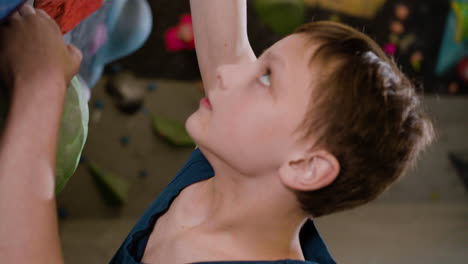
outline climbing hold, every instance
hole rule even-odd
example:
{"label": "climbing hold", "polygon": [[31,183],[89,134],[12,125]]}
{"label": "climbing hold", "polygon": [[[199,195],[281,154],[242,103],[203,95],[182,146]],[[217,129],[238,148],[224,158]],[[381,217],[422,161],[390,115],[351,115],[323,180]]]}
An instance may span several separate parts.
{"label": "climbing hold", "polygon": [[97,99],[96,101],[95,99],[94,105],[95,109],[102,110],[104,109],[105,105],[105,103],[101,100]]}
{"label": "climbing hold", "polygon": [[330,21],[337,22],[341,22],[341,17],[339,16],[340,15],[334,14],[330,16],[329,19]]}
{"label": "climbing hold", "polygon": [[450,95],[454,95],[458,93],[459,89],[459,86],[457,82],[453,82],[449,84],[448,88],[448,92]]}
{"label": "climbing hold", "polygon": [[413,69],[414,70],[419,72],[421,69],[422,61],[424,60],[424,56],[422,52],[420,51],[416,51],[411,55],[410,60],[410,62]]}
{"label": "climbing hold", "polygon": [[192,18],[190,14],[183,14],[179,20],[179,24],[173,27],[169,28],[166,32],[164,36],[165,41],[166,49],[171,52],[175,52],[185,50],[194,50],[195,48],[194,36],[192,22]]}
{"label": "climbing hold", "polygon": [[121,206],[128,200],[128,195],[129,185],[127,181],[108,172],[104,170],[92,162],[88,162],[88,167],[91,174],[94,178],[105,201],[111,206]]}
{"label": "climbing hold", "polygon": [[160,116],[153,116],[153,128],[155,133],[165,139],[169,143],[175,146],[186,147],[194,147],[195,143],[187,132],[183,123],[170,119]]}
{"label": "climbing hold", "polygon": [[144,84],[143,84],[130,72],[121,72],[111,77],[107,85],[107,90],[108,94],[115,98],[114,100],[120,111],[125,114],[135,114],[140,110],[143,105],[145,90]]}
{"label": "climbing hold", "polygon": [[390,26],[391,32],[397,35],[399,35],[403,34],[405,30],[404,26],[401,22],[397,21],[393,21]]}
{"label": "climbing hold", "polygon": [[106,68],[106,73],[112,74],[116,74],[121,72],[125,69],[124,68],[120,63],[115,63],[108,65]]}
{"label": "climbing hold", "polygon": [[458,63],[457,70],[458,75],[459,79],[463,81],[464,83],[468,83],[468,57],[465,57]]}
{"label": "climbing hold", "polygon": [[457,43],[459,43],[468,38],[468,4],[467,2],[457,1],[453,1],[452,4],[452,8],[455,14],[457,24],[456,26],[455,39]]}
{"label": "climbing hold", "polygon": [[291,33],[299,26],[303,24],[305,20],[306,10],[306,6],[304,0],[255,0],[252,5],[263,22],[265,24],[268,26],[276,33],[283,36]]}
{"label": "climbing hold", "polygon": [[438,76],[442,76],[455,66],[459,60],[461,58],[468,55],[468,48],[464,40],[468,40],[468,3],[461,0],[452,1],[452,9],[448,15],[442,42],[436,66],[436,73]]}
{"label": "climbing hold", "polygon": [[140,111],[144,114],[147,115],[151,115],[151,111],[147,108],[144,106],[143,106]]}
{"label": "climbing hold", "polygon": [[140,170],[138,174],[139,178],[143,179],[148,177],[148,172],[145,170]]}
{"label": "climbing hold", "polygon": [[395,8],[395,15],[398,19],[402,20],[406,20],[409,17],[410,13],[410,9],[404,4],[397,4]]}
{"label": "climbing hold", "polygon": [[121,137],[120,141],[122,146],[124,146],[124,147],[130,144],[131,140],[131,137],[129,136],[125,136]]}
{"label": "climbing hold", "polygon": [[22,4],[24,3],[24,0],[0,0],[0,22],[7,17],[13,12]]}
{"label": "climbing hold", "polygon": [[389,37],[389,40],[391,43],[398,44],[399,40],[399,36],[395,34],[391,34]]}
{"label": "climbing hold", "polygon": [[384,45],[384,51],[385,51],[387,55],[391,56],[395,55],[397,50],[397,46],[393,43],[388,43]]}
{"label": "climbing hold", "polygon": [[431,200],[435,202],[440,200],[440,198],[441,200],[440,193],[436,191],[433,191],[430,196],[431,196]]}
{"label": "climbing hold", "polygon": [[158,86],[157,83],[153,82],[152,82],[148,84],[147,89],[148,91],[152,92],[156,90],[157,90]]}
{"label": "climbing hold", "polygon": [[400,51],[405,53],[409,50],[410,46],[414,44],[416,41],[416,35],[412,34],[406,34],[399,42],[399,47]]}
{"label": "climbing hold", "polygon": [[48,13],[50,17],[54,18],[54,19],[59,26],[63,34],[67,33],[74,28],[83,20],[91,14],[97,10],[104,4],[105,0],[35,0],[34,5],[35,8],[41,9]]}
{"label": "climbing hold", "polygon": [[94,37],[91,43],[91,47],[89,49],[89,56],[94,56],[105,43],[107,42],[108,38],[108,31],[107,27],[105,23],[100,23],[96,26],[96,30],[94,34]]}
{"label": "climbing hold", "polygon": [[[376,16],[387,1],[388,0],[302,0],[307,5],[313,8],[318,8],[329,11],[341,13],[345,15],[354,17],[356,18],[369,20],[374,18]],[[277,0],[263,0],[266,1],[277,2]],[[287,1],[289,0],[282,0]]]}

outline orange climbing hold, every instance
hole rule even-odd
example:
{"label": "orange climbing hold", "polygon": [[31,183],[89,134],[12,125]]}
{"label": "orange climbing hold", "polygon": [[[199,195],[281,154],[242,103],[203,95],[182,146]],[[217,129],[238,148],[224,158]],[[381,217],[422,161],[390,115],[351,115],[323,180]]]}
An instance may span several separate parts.
{"label": "orange climbing hold", "polygon": [[60,27],[62,34],[65,34],[70,31],[91,14],[100,8],[103,4],[105,0],[35,0],[34,4],[35,8],[38,8],[43,10],[51,16],[57,23]]}

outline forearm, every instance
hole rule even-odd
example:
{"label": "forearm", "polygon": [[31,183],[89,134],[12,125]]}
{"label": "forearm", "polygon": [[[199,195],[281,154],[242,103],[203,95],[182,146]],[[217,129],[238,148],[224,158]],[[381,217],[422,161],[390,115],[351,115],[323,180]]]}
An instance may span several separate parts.
{"label": "forearm", "polygon": [[215,70],[219,65],[236,63],[245,60],[255,60],[255,56],[250,45],[247,34],[247,13],[246,0],[190,0],[198,62],[200,66],[202,77],[205,83],[205,88],[209,89],[215,78]]}
{"label": "forearm", "polygon": [[56,206],[54,193],[55,179],[55,163],[59,129],[65,94],[65,85],[59,81],[51,82],[52,78],[47,81],[28,84],[19,82],[15,84],[32,86],[15,90],[28,92],[28,96],[17,94],[13,96],[12,103],[5,128],[0,140],[0,263],[7,263],[59,263],[63,263],[61,253],[56,214]]}

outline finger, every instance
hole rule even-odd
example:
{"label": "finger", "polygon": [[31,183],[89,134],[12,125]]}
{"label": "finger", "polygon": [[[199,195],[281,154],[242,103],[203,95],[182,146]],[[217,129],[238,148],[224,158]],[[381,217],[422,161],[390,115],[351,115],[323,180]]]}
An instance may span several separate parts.
{"label": "finger", "polygon": [[44,18],[52,20],[52,19],[48,13],[41,9],[36,9],[36,13],[44,17]]}
{"label": "finger", "polygon": [[43,18],[44,18],[60,32],[61,31],[59,25],[57,23],[48,13],[41,9],[36,9],[36,13],[42,17]]}
{"label": "finger", "polygon": [[34,8],[28,4],[23,4],[18,11],[21,16],[25,17],[27,16],[36,14],[36,12]]}
{"label": "finger", "polygon": [[72,61],[74,68],[76,74],[79,70],[80,65],[83,57],[82,52],[77,48],[73,45],[69,44],[67,46],[70,56],[71,55]]}
{"label": "finger", "polygon": [[18,11],[14,11],[16,12],[12,13],[8,20],[10,22],[14,22],[12,21],[17,20],[21,19],[21,16]]}

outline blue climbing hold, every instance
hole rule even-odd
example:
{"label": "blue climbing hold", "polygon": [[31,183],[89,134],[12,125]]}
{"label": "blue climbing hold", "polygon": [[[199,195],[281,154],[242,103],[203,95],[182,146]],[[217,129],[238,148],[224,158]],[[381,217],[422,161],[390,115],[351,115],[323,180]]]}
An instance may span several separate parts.
{"label": "blue climbing hold", "polygon": [[123,136],[121,139],[121,145],[124,146],[128,146],[126,145],[130,144],[131,138],[128,136]]}
{"label": "blue climbing hold", "polygon": [[153,83],[151,83],[147,86],[147,90],[151,92],[152,92],[156,90],[157,90],[158,86],[157,83],[151,82]]}
{"label": "blue climbing hold", "polygon": [[17,9],[20,5],[26,1],[27,0],[0,0],[0,22],[7,18],[11,13]]}
{"label": "blue climbing hold", "polygon": [[139,175],[139,178],[143,179],[148,177],[148,172],[146,170],[142,170],[140,171],[138,177]]}
{"label": "blue climbing hold", "polygon": [[145,107],[142,107],[140,110],[141,112],[147,115],[151,115],[151,113],[149,109]]}
{"label": "blue climbing hold", "polygon": [[105,103],[101,100],[97,100],[94,102],[94,106],[96,109],[103,110],[105,106]]}
{"label": "blue climbing hold", "polygon": [[116,74],[121,72],[125,69],[124,68],[121,64],[117,63],[112,64],[108,65],[107,70],[110,74]]}

